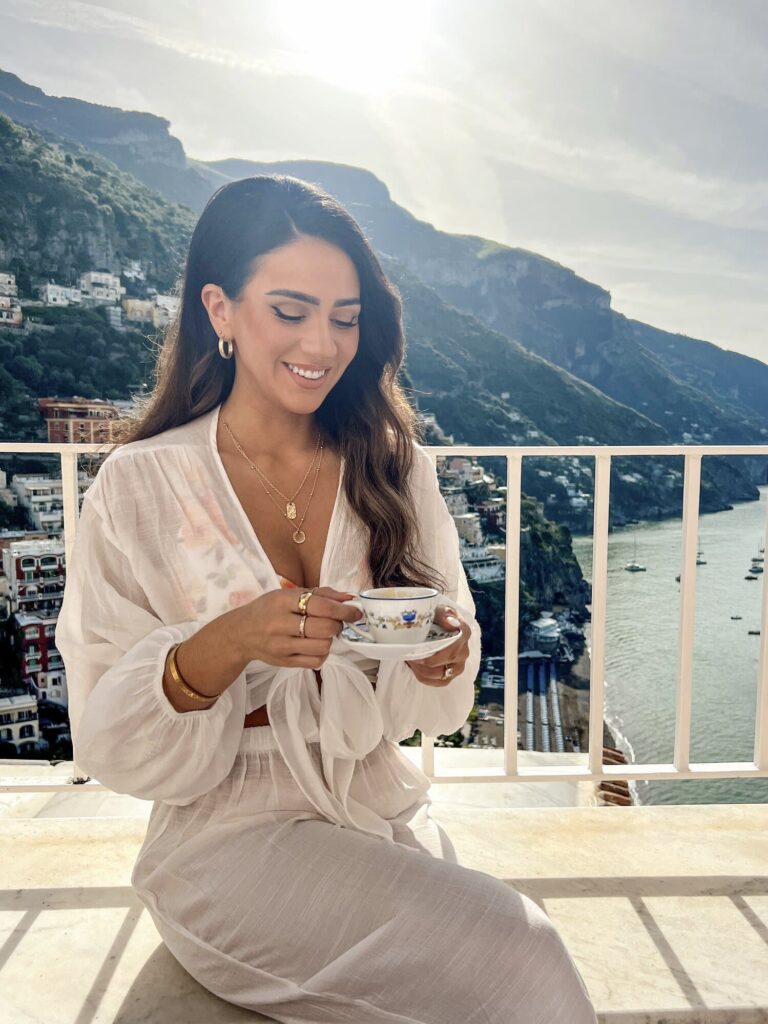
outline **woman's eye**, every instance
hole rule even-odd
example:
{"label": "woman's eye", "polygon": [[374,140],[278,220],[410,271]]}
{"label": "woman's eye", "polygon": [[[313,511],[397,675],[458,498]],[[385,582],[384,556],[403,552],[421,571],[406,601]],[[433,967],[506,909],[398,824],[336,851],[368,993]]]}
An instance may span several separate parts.
{"label": "woman's eye", "polygon": [[302,316],[295,316],[295,317],[284,314],[275,306],[272,306],[273,309],[278,316],[280,318],[287,321],[296,322],[302,319]]}
{"label": "woman's eye", "polygon": [[[304,315],[294,316],[283,314],[277,306],[272,306],[272,308],[280,319],[290,322],[298,322],[304,319]],[[339,326],[345,328],[351,328],[358,325],[358,319],[348,322],[335,320],[334,322]]]}

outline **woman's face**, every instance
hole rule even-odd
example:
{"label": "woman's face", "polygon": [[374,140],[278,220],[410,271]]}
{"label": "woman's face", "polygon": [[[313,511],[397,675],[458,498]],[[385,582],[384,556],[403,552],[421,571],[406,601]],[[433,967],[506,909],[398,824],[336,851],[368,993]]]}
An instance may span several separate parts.
{"label": "woman's face", "polygon": [[[211,318],[218,333],[234,339],[237,374],[267,400],[303,412],[317,408],[341,377],[356,353],[359,341],[359,314],[361,309],[358,274],[352,261],[341,249],[316,237],[303,237],[263,256],[260,269],[247,281],[238,304],[224,298],[222,306],[214,297],[224,295],[218,286],[206,285],[201,293],[211,315],[222,310],[225,320]],[[288,367],[288,363],[306,370],[327,370],[321,380],[299,377]]]}

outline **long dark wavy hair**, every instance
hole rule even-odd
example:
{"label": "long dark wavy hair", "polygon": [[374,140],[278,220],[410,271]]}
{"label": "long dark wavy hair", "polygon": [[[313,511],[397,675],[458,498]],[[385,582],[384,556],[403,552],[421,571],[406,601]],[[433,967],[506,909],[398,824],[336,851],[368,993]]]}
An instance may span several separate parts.
{"label": "long dark wavy hair", "polygon": [[369,533],[368,559],[374,586],[425,585],[445,591],[446,582],[439,572],[418,558],[418,517],[407,484],[416,457],[412,441],[424,442],[420,423],[397,378],[405,350],[401,297],[396,287],[387,279],[361,228],[340,202],[314,184],[285,174],[251,176],[221,186],[210,197],[192,233],[184,268],[174,287],[181,304],[159,341],[152,391],[136,398],[137,411],[114,424],[112,451],[133,441],[148,438],[205,414],[229,395],[234,382],[236,360],[220,358],[217,336],[200,296],[205,283],[217,284],[236,303],[263,255],[304,235],[320,238],[344,251],[356,267],[360,284],[359,346],[355,357],[314,415],[314,423],[330,447],[345,458],[344,489],[347,501]]}

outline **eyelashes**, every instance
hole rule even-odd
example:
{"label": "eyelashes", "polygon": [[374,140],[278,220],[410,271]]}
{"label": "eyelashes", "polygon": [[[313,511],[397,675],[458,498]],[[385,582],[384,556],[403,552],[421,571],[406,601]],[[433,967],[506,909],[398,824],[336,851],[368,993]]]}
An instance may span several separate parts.
{"label": "eyelashes", "polygon": [[[296,323],[299,322],[305,318],[304,316],[290,316],[282,313],[277,306],[271,306],[278,318],[286,322]],[[359,319],[356,319],[350,322],[334,320],[334,323],[343,328],[351,328],[358,325]]]}

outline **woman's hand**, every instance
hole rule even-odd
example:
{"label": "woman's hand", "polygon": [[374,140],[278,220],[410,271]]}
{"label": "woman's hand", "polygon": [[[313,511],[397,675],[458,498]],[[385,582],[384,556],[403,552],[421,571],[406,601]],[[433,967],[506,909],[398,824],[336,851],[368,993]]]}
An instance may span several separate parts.
{"label": "woman's hand", "polygon": [[[452,644],[425,659],[405,662],[420,682],[426,685],[441,687],[449,685],[455,677],[463,671],[469,652],[469,640],[471,629],[468,623],[450,606],[439,606],[434,618],[434,623],[451,632],[461,627],[462,633]],[[454,672],[447,678],[442,678],[446,665],[451,665]]]}
{"label": "woman's hand", "polygon": [[287,667],[319,669],[328,657],[333,640],[347,623],[356,621],[361,617],[358,608],[344,603],[355,596],[329,587],[316,587],[306,605],[306,617],[304,635],[300,634],[301,613],[298,608],[299,599],[305,588],[288,588],[269,591],[227,613],[232,618],[232,641],[241,651],[245,661],[260,660],[268,664]]}

